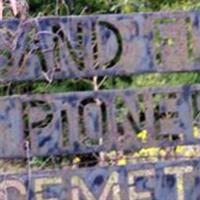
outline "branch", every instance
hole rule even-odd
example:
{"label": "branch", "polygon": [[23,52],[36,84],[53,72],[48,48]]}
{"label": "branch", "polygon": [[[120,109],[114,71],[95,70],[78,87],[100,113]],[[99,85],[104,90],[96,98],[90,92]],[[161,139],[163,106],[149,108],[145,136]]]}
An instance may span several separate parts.
{"label": "branch", "polygon": [[4,19],[3,18],[3,0],[0,0],[0,20]]}
{"label": "branch", "polygon": [[17,4],[17,0],[10,0],[11,7],[14,15],[15,17],[18,13]]}

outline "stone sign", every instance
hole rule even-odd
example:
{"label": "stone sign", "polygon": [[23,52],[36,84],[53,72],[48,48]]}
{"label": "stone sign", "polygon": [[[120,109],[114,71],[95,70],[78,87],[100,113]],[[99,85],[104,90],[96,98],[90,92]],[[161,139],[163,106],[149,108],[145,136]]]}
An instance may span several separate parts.
{"label": "stone sign", "polygon": [[200,185],[200,164],[199,160],[191,160],[189,161],[184,161],[151,163],[121,166],[99,167],[77,170],[72,170],[66,169],[50,171],[43,171],[32,173],[31,177],[26,174],[10,175],[8,174],[0,176],[0,195],[1,199],[5,199],[14,200],[14,199],[21,200],[99,200],[135,200],[139,199],[144,200],[148,199],[171,200],[198,200],[200,197],[200,193],[199,189]]}
{"label": "stone sign", "polygon": [[200,71],[200,49],[199,45],[200,37],[200,12],[183,12],[169,13],[164,13],[135,14],[129,15],[108,15],[60,17],[51,17],[32,19],[22,22],[15,20],[0,21],[0,82],[11,82],[16,81],[46,79],[50,81],[56,79],[88,77],[109,75],[110,76],[135,74],[149,72]]}

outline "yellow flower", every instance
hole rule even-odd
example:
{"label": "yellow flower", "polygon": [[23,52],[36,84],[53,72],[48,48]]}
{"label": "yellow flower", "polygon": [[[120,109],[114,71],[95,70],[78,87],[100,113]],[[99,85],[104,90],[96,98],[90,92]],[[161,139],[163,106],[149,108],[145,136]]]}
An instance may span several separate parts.
{"label": "yellow flower", "polygon": [[139,151],[139,155],[142,156],[154,156],[152,157],[157,156],[158,156],[159,151],[160,149],[156,147],[152,147],[150,148],[142,149]]}
{"label": "yellow flower", "polygon": [[138,152],[139,156],[140,157],[146,157],[148,155],[146,149],[142,149]]}
{"label": "yellow flower", "polygon": [[127,163],[126,157],[124,156],[117,161],[117,165],[121,166],[125,166]]}
{"label": "yellow flower", "polygon": [[107,153],[108,158],[112,159],[116,157],[117,156],[117,152],[114,150]]}
{"label": "yellow flower", "polygon": [[187,157],[192,157],[197,155],[197,154],[194,147],[190,146],[185,147],[186,150],[184,155]]}
{"label": "yellow flower", "polygon": [[148,135],[148,134],[147,130],[144,130],[140,131],[137,135],[137,136],[142,142],[146,142]]}
{"label": "yellow flower", "polygon": [[167,153],[166,150],[162,149],[159,151],[159,155],[162,157],[165,157]]}
{"label": "yellow flower", "polygon": [[167,42],[169,46],[171,46],[175,43],[174,42],[170,37]]}
{"label": "yellow flower", "polygon": [[177,146],[175,150],[176,153],[180,154],[184,154],[185,152],[185,147],[183,146]]}
{"label": "yellow flower", "polygon": [[76,164],[80,163],[81,160],[80,159],[77,155],[73,160],[73,163]]}
{"label": "yellow flower", "polygon": [[155,147],[151,147],[153,148],[149,148],[147,149],[149,156],[158,156],[159,150],[159,148]]}
{"label": "yellow flower", "polygon": [[133,155],[133,157],[140,157],[139,152],[135,152]]}
{"label": "yellow flower", "polygon": [[200,138],[200,132],[198,127],[196,126],[194,126],[193,129],[193,134],[195,138]]}
{"label": "yellow flower", "polygon": [[182,155],[182,156],[189,157],[195,156],[195,154],[196,154],[194,149],[190,146],[178,146],[177,145],[176,150],[175,152]]}

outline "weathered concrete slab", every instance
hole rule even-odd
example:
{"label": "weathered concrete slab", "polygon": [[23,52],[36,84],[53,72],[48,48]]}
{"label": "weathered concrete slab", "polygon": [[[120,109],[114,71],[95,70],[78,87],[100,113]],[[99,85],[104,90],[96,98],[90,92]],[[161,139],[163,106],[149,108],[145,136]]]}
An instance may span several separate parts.
{"label": "weathered concrete slab", "polygon": [[197,200],[200,196],[199,190],[200,170],[200,160],[189,160],[191,161],[158,162],[160,163],[136,164],[137,165],[130,164],[126,166],[92,167],[94,168],[73,170],[69,169],[60,169],[52,171],[44,171],[32,172],[31,177],[26,174],[27,173],[14,175],[10,174],[2,174],[0,177],[0,194],[2,199],[17,200],[44,200],[48,199],[57,200],[126,200],[144,199],[175,200]]}
{"label": "weathered concrete slab", "polygon": [[[105,151],[113,149],[136,150],[146,147],[154,147],[158,146],[162,147],[173,146],[180,144],[200,144],[200,139],[198,135],[193,135],[193,130],[194,126],[198,131],[200,127],[199,116],[200,105],[199,101],[200,89],[200,85],[192,85],[192,86],[152,88],[133,90],[113,90],[93,92],[74,92],[70,93],[22,96],[0,97],[0,158],[22,157],[26,156],[25,149],[25,140],[30,141],[30,155],[43,156],[63,154],[70,154]],[[137,134],[144,130],[148,132],[146,140],[138,139]]]}
{"label": "weathered concrete slab", "polygon": [[120,15],[106,15],[88,16],[52,17],[31,19],[21,23],[16,20],[0,21],[0,82],[29,80],[46,79],[48,80],[78,77],[85,77],[109,75],[109,76],[124,75],[128,75],[136,73],[153,72],[200,71],[200,50],[199,46],[200,36],[200,29],[199,25],[200,19],[200,12],[189,12],[163,13],[159,13]]}

